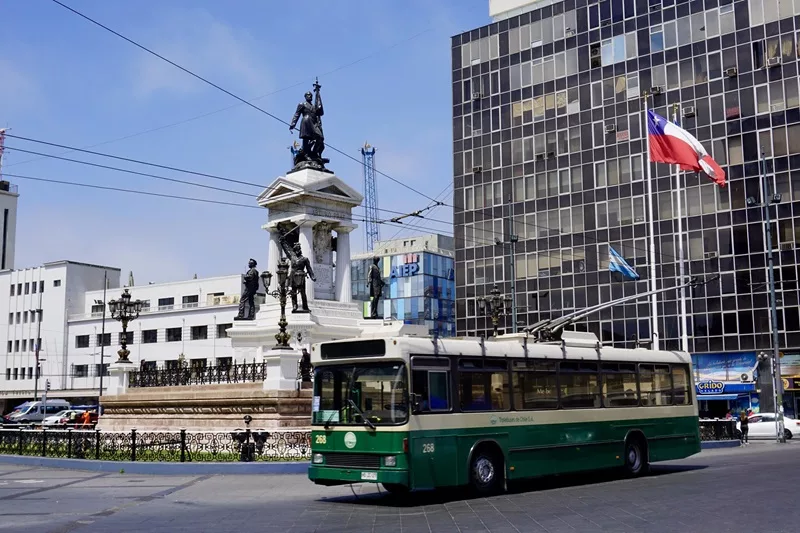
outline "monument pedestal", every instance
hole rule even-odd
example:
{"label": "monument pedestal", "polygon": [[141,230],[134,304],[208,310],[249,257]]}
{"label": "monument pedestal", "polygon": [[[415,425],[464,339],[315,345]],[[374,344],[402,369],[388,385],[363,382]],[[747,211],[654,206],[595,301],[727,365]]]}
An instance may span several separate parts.
{"label": "monument pedestal", "polygon": [[276,341],[275,336],[279,330],[280,307],[276,299],[262,305],[254,321],[238,321],[226,332],[232,343],[235,361],[263,360],[267,362],[267,378],[264,384],[265,390],[295,390],[299,386],[298,365],[304,348],[310,351],[311,343],[358,337],[367,331],[383,326],[383,320],[364,320],[359,304],[319,300],[309,301],[310,313],[292,313],[287,310],[287,331],[291,337],[290,344],[292,349],[288,350],[275,349]]}
{"label": "monument pedestal", "polygon": [[297,388],[298,365],[303,352],[292,349],[273,349],[263,353],[263,358],[267,366],[267,376],[263,384],[264,390],[291,390]]}

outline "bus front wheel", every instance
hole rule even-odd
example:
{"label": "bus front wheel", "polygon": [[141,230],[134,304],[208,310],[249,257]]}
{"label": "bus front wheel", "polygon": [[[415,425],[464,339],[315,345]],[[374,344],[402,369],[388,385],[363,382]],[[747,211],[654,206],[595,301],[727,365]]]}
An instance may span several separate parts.
{"label": "bus front wheel", "polygon": [[646,440],[641,436],[637,435],[633,435],[626,439],[625,445],[624,466],[625,471],[629,476],[636,477],[640,476],[646,473],[648,469],[647,450]]}
{"label": "bus front wheel", "polygon": [[470,484],[473,490],[479,494],[486,495],[499,492],[503,486],[504,471],[502,458],[495,452],[489,448],[483,448],[477,450],[473,455],[470,464]]}

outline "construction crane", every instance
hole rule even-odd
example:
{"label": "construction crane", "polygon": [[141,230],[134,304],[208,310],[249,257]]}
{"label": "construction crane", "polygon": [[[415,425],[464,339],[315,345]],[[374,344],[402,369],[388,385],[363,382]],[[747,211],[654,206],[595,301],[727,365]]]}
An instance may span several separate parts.
{"label": "construction crane", "polygon": [[376,149],[365,142],[364,146],[361,150],[363,160],[364,184],[364,198],[366,215],[365,230],[365,243],[367,251],[372,251],[375,244],[379,239],[378,199],[377,194],[375,164],[375,155]]}

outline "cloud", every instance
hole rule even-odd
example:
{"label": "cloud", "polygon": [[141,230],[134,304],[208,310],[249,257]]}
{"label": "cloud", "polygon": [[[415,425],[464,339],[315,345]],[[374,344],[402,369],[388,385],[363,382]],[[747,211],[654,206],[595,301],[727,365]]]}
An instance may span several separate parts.
{"label": "cloud", "polygon": [[[159,18],[159,22],[149,35],[142,38],[142,44],[169,59],[200,75],[227,87],[234,85],[245,86],[248,92],[262,92],[269,82],[264,66],[257,60],[254,51],[257,47],[256,40],[246,32],[235,28],[219,20],[203,9],[172,10]],[[167,92],[185,94],[208,89],[201,81],[158,58],[144,52],[137,52],[133,76],[133,90],[137,97],[145,98],[157,93]]]}

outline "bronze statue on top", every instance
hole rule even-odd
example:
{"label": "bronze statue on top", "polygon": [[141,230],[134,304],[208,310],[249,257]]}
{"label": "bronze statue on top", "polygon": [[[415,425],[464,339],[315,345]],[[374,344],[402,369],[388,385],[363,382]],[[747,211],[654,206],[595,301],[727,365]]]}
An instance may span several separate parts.
{"label": "bronze statue on top", "polygon": [[[293,247],[290,247],[283,236],[280,237],[280,243],[285,253],[290,260],[291,268],[289,280],[291,300],[292,300],[292,313],[308,313],[309,312],[306,290],[306,276],[310,277],[313,283],[316,279],[311,264],[310,260],[302,255],[302,249],[299,242],[295,243]],[[302,308],[298,310],[298,303],[297,298],[298,294],[301,296]]]}
{"label": "bronze statue on top", "polygon": [[[302,141],[302,147],[295,152],[294,165],[292,172],[308,168],[326,172],[331,172],[324,167],[330,161],[322,157],[325,146],[321,117],[325,114],[320,94],[321,87],[317,80],[313,86],[314,94],[306,91],[304,101],[299,104],[289,126],[290,132],[294,131],[298,121],[302,116],[299,131],[299,135]],[[312,103],[312,95],[314,98]]]}

